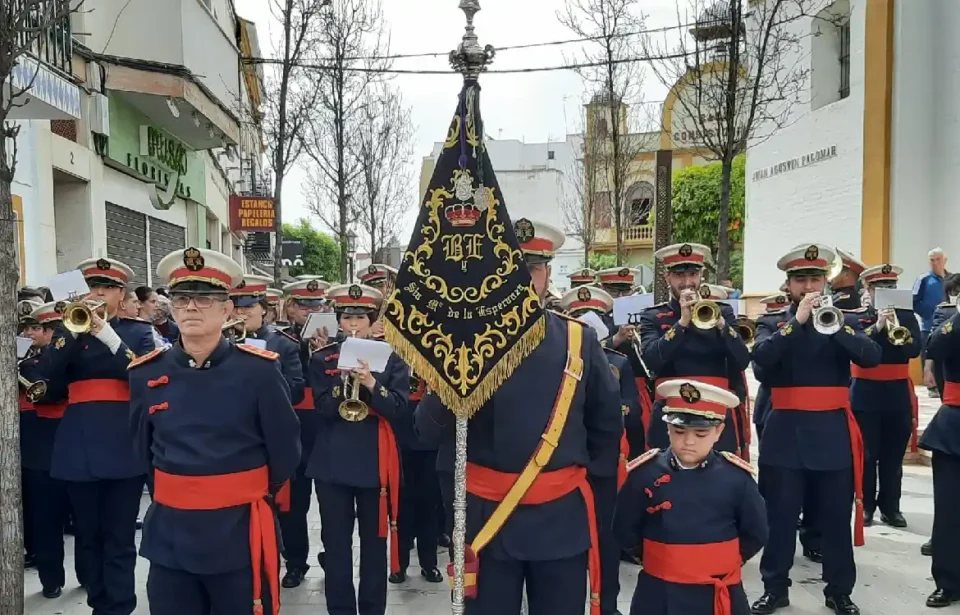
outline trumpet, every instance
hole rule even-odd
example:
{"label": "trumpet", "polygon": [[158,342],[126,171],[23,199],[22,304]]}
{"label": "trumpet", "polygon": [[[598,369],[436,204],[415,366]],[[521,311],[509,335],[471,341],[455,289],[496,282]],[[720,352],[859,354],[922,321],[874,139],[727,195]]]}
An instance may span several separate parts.
{"label": "trumpet", "polygon": [[887,325],[887,337],[891,344],[895,346],[902,346],[908,343],[911,335],[909,329],[901,325],[895,309],[889,308],[892,318]]}
{"label": "trumpet", "polygon": [[818,306],[813,312],[813,322],[815,330],[824,335],[832,335],[839,331],[843,324],[843,314],[838,308],[834,307],[832,297],[828,295],[820,296]]}
{"label": "trumpet", "polygon": [[692,324],[699,329],[706,330],[715,328],[721,316],[720,308],[716,302],[708,300],[701,300],[692,306]]}
{"label": "trumpet", "polygon": [[221,330],[226,337],[232,341],[236,342],[243,340],[247,337],[247,333],[244,320],[240,319],[236,319],[227,322],[222,326]]}
{"label": "trumpet", "polygon": [[18,374],[18,381],[24,388],[25,392],[25,396],[30,403],[35,403],[41,399],[47,392],[47,382],[40,380],[33,382],[29,381],[23,376]]}
{"label": "trumpet", "polygon": [[62,309],[62,321],[66,329],[75,334],[87,333],[91,329],[93,320],[93,314],[105,306],[105,302],[101,301],[88,301],[82,300],[66,303]]}
{"label": "trumpet", "polygon": [[[347,372],[343,372],[345,400],[339,404],[338,410],[341,418],[349,422],[360,422],[367,418],[369,414],[369,408],[367,404],[359,399],[359,394],[361,385],[358,378]],[[351,330],[351,336],[356,338],[356,330]]]}
{"label": "trumpet", "polygon": [[747,346],[752,345],[755,341],[757,326],[755,321],[746,316],[738,316],[735,322],[738,332],[743,339]]}

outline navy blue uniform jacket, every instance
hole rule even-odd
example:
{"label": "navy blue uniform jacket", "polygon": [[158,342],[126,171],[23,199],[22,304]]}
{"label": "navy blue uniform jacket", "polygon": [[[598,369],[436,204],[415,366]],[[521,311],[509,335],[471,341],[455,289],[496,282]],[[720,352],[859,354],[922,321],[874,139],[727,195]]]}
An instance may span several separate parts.
{"label": "navy blue uniform jacket", "polygon": [[278,354],[281,371],[288,385],[291,403],[295,405],[301,402],[304,398],[305,380],[299,352],[299,342],[294,338],[277,330],[272,325],[265,325],[257,331],[248,334],[248,338],[265,340],[266,349]]}
{"label": "navy blue uniform jacket", "polygon": [[[960,382],[960,312],[954,311],[953,315],[931,331],[928,343],[928,356],[933,357],[942,370],[944,382],[955,383]],[[960,416],[958,416],[958,405],[943,404],[926,428],[920,441],[920,447],[926,450],[936,451],[953,456],[960,456]],[[941,388],[941,395],[945,392]]]}
{"label": "navy blue uniform jacket", "polygon": [[[932,320],[932,327],[931,331],[935,330],[958,311],[956,304],[950,303],[941,303],[935,310]],[[933,369],[934,377],[936,381],[938,390],[942,392],[944,387],[944,379],[942,362],[936,355],[936,347],[932,355],[929,343],[927,345],[925,358],[934,362]]]}
{"label": "navy blue uniform jacket", "polygon": [[[206,476],[240,472],[267,466],[271,493],[294,474],[300,459],[299,424],[290,403],[288,391],[277,361],[247,353],[224,339],[201,367],[193,367],[191,358],[178,343],[130,371],[131,401],[130,430],[139,463],[173,475]],[[220,574],[250,566],[250,505],[211,510],[178,510],[153,502],[145,515],[140,554],[152,562],[165,567],[195,574]]]}
{"label": "navy blue uniform jacket", "polygon": [[[37,401],[36,406],[26,401],[21,390],[20,435],[21,466],[25,469],[49,472],[55,438],[61,419],[41,416],[34,408],[38,406],[42,409],[44,405],[57,404],[66,400],[66,387],[62,382],[57,385],[48,382],[46,393]],[[23,360],[19,367],[19,373],[31,383],[42,379],[40,364],[41,356],[45,349],[41,349],[37,355]]]}
{"label": "navy blue uniform jacket", "polygon": [[[754,424],[761,426],[765,424],[765,420],[771,409],[770,391],[765,379],[763,370],[754,363],[753,366],[753,373],[755,378],[759,384],[753,408],[753,420]],[[758,327],[761,320],[768,321],[767,326],[771,328],[778,328],[783,326],[787,322],[786,319],[787,310],[785,308],[777,312],[769,312],[758,317]]]}
{"label": "navy blue uniform jacket", "polygon": [[[483,467],[506,473],[517,474],[525,467],[546,428],[567,361],[567,326],[583,327],[582,361],[583,370],[559,444],[544,472],[548,472],[574,466],[585,467],[592,478],[604,480],[616,476],[623,422],[619,389],[595,332],[578,322],[546,311],[546,332],[543,340],[470,420],[468,435],[468,460]],[[552,560],[570,557],[586,552],[590,545],[586,508],[580,492],[576,490],[556,500],[542,505],[520,505],[483,552],[498,559],[533,560]],[[421,439],[439,445],[437,471],[453,474],[455,445],[455,418],[434,393],[427,393],[416,410],[415,423]],[[467,519],[467,540],[471,541],[498,504],[468,494]]]}
{"label": "navy blue uniform jacket", "polygon": [[[813,328],[813,315],[802,325],[796,321],[796,305],[787,309],[785,325],[769,319],[759,321],[753,356],[756,365],[762,372],[764,380],[772,389],[779,387],[850,387],[850,361],[862,367],[873,367],[879,364],[881,353],[880,346],[865,334],[855,315],[845,314],[843,327],[833,336],[822,335]],[[779,407],[774,403],[765,423],[760,445],[759,464],[806,470],[825,471],[852,468],[852,459],[850,434],[844,409],[815,412]]]}
{"label": "navy blue uniform jacket", "polygon": [[[145,474],[147,469],[134,455],[129,436],[128,425],[130,406],[129,401],[92,401],[69,404],[57,432],[51,464],[51,475],[62,480],[82,482],[101,480],[130,478]],[[130,319],[113,318],[108,322],[122,340],[116,354],[111,354],[107,346],[90,334],[80,334],[76,338],[62,326],[57,329],[48,350],[41,355],[39,373],[55,388],[86,380],[103,379],[127,383],[127,368],[134,355],[142,356],[154,350],[155,344],[152,326],[146,322]]]}
{"label": "navy blue uniform jacket", "polygon": [[[911,310],[896,309],[896,313],[900,325],[906,327],[910,333],[908,343],[901,346],[895,346],[889,341],[888,334],[889,323],[883,330],[878,330],[875,325],[878,314],[874,307],[853,310],[847,313],[855,316],[868,337],[877,343],[881,349],[880,365],[907,365],[911,359],[919,356],[922,349],[920,326]],[[912,397],[913,384],[910,378],[890,381],[883,381],[853,378],[851,385],[851,404],[854,412],[912,412]]]}

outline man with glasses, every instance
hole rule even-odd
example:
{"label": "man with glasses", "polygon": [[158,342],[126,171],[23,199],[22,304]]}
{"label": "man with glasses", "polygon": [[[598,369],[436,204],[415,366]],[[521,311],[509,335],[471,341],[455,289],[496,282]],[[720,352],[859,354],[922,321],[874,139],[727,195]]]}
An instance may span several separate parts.
{"label": "man with glasses", "polygon": [[227,256],[214,251],[190,248],[169,254],[158,265],[158,275],[168,282],[174,312],[181,331],[179,343],[135,360],[130,366],[131,426],[137,458],[150,469],[155,499],[146,517],[140,554],[151,562],[146,588],[151,615],[208,615],[212,613],[259,613],[277,615],[279,609],[279,544],[271,501],[283,483],[293,475],[300,460],[299,424],[290,402],[288,387],[276,363],[277,353],[224,339],[220,330],[235,309],[227,294],[242,281],[242,269]]}

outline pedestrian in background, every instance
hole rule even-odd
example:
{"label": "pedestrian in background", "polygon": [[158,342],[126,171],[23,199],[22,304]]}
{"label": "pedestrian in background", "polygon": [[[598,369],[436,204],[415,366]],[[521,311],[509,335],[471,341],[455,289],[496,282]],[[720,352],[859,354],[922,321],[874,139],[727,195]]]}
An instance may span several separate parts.
{"label": "pedestrian in background", "polygon": [[[948,273],[946,269],[947,257],[942,249],[938,247],[928,251],[930,271],[916,279],[913,288],[913,303],[914,311],[921,319],[921,334],[924,351],[922,357],[924,361],[926,358],[926,348],[932,326],[932,318],[938,304],[943,300],[944,292],[943,288],[944,278]],[[930,397],[938,398],[940,394],[936,387],[928,387]]]}

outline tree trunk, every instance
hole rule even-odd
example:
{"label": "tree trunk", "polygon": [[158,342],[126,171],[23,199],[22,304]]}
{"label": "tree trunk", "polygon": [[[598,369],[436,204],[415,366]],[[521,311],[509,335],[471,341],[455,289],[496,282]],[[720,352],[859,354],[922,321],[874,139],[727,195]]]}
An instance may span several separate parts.
{"label": "tree trunk", "polygon": [[[0,531],[2,535],[0,554],[0,613],[7,615],[22,615],[24,610],[23,531],[22,519],[18,381],[12,375],[17,373],[17,364],[15,335],[17,322],[16,307],[16,294],[19,278],[19,270],[16,257],[16,222],[13,214],[10,178],[12,174],[5,161],[0,161],[0,372],[9,376],[1,379],[0,392]],[[0,147],[0,155],[4,155],[5,148]]]}
{"label": "tree trunk", "polygon": [[[274,192],[275,223],[274,228],[275,238],[274,255],[274,281],[277,288],[282,288],[282,251],[283,231],[282,224],[281,191],[286,169],[286,153],[285,148],[287,136],[286,131],[287,113],[286,108],[290,77],[293,68],[290,61],[291,51],[293,0],[287,0],[284,12],[284,63],[282,70],[278,106],[278,140],[276,147],[274,162],[275,181]],[[256,186],[251,186],[252,191],[256,190]]]}
{"label": "tree trunk", "polygon": [[729,210],[731,191],[732,165],[734,161],[729,156],[721,160],[721,187],[719,208],[718,239],[716,279],[717,284],[729,278],[729,256],[730,252],[729,239]]}
{"label": "tree trunk", "polygon": [[275,236],[275,241],[273,258],[274,264],[274,281],[277,288],[282,288],[282,248],[283,234],[281,208],[281,191],[284,174],[279,168],[275,173],[274,196],[275,220],[274,230]]}

